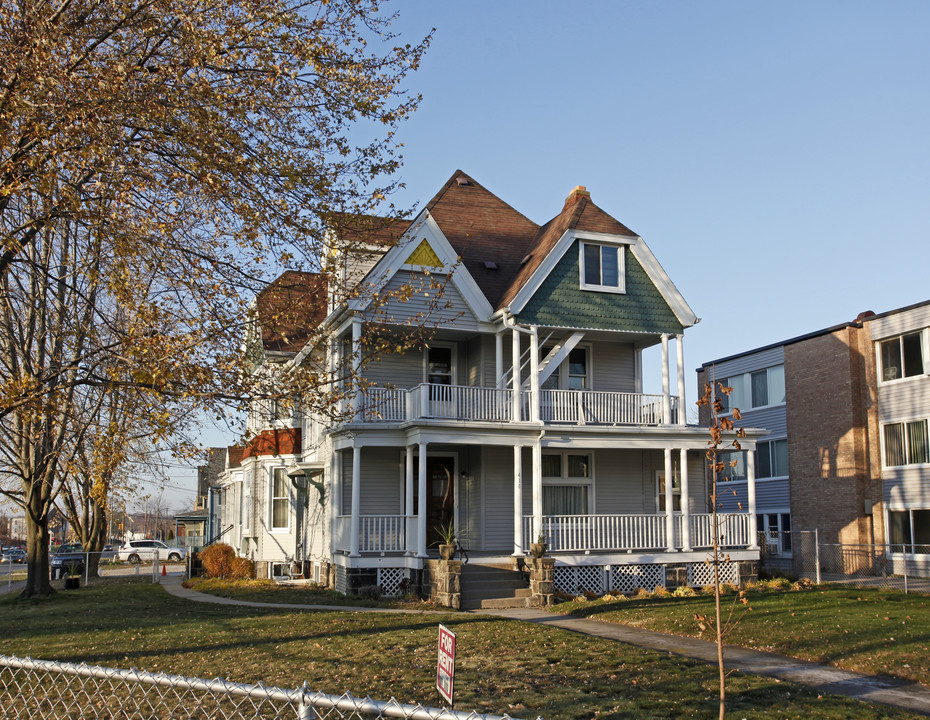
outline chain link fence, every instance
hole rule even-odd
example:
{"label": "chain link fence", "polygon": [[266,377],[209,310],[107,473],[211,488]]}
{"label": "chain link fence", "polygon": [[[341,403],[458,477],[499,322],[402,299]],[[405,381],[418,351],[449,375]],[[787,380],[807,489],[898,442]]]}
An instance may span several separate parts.
{"label": "chain link fence", "polygon": [[819,542],[817,530],[784,532],[766,531],[759,534],[760,556],[760,575],[782,575],[794,578],[808,578],[818,583],[837,583],[863,587],[873,587],[930,593],[930,545],[906,545],[840,544]]}
{"label": "chain link fence", "polygon": [[36,720],[71,718],[110,720],[160,719],[205,720],[284,720],[288,718],[334,720],[367,720],[383,718],[401,718],[407,720],[509,720],[509,716],[490,715],[400,703],[393,700],[382,702],[345,695],[330,695],[313,691],[307,686],[297,689],[235,683],[220,678],[211,680],[133,670],[126,670],[0,655],[0,706],[4,718]]}

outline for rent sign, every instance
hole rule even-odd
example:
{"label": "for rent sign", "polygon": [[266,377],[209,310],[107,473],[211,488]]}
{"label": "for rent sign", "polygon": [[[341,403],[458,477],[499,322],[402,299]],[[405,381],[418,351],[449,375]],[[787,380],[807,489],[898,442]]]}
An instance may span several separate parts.
{"label": "for rent sign", "polygon": [[439,624],[438,655],[436,685],[437,689],[444,699],[451,705],[453,704],[453,692],[455,657],[455,634],[443,626]]}

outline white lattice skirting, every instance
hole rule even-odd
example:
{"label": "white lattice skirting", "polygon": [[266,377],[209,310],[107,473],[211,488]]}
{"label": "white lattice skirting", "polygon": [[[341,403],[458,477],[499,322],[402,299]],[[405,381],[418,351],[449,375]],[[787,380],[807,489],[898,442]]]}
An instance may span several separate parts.
{"label": "white lattice skirting", "polygon": [[[705,587],[714,583],[714,575],[713,566],[708,563],[690,563],[688,566],[688,581],[689,585],[699,587]],[[721,582],[736,585],[738,584],[739,576],[737,563],[733,562],[719,564]]]}
{"label": "white lattice skirting", "polygon": [[640,589],[654,590],[658,585],[664,587],[666,582],[665,566],[658,564],[645,564],[641,565],[616,565],[606,568],[600,565],[582,566],[554,566],[554,583],[557,590],[575,595],[587,592],[601,594],[612,591],[630,594]]}
{"label": "white lattice skirting", "polygon": [[403,594],[403,582],[405,579],[405,571],[401,568],[378,568],[377,581],[379,587],[382,595],[386,597],[397,597]]}

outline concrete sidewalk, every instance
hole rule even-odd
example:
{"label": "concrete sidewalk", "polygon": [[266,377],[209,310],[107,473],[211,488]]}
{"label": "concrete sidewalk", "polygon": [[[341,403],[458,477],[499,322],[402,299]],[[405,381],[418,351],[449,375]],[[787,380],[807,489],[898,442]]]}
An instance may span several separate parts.
{"label": "concrete sidewalk", "polygon": [[[930,716],[930,688],[894,678],[868,675],[779,655],[732,646],[725,646],[724,661],[728,669],[790,681],[813,688],[819,691],[897,707]],[[713,664],[717,663],[717,651],[715,643],[698,639],[666,634],[618,624],[554,614],[542,610],[518,608],[499,610],[481,610],[476,612],[554,627],[659,651],[663,651]]]}

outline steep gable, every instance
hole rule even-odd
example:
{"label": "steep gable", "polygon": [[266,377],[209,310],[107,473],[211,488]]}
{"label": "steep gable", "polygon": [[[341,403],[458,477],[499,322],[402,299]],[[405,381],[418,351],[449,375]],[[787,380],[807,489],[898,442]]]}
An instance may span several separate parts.
{"label": "steep gable", "polygon": [[493,307],[497,305],[538,231],[538,225],[527,218],[458,169],[426,207],[448,241],[462,260],[463,264]]}

